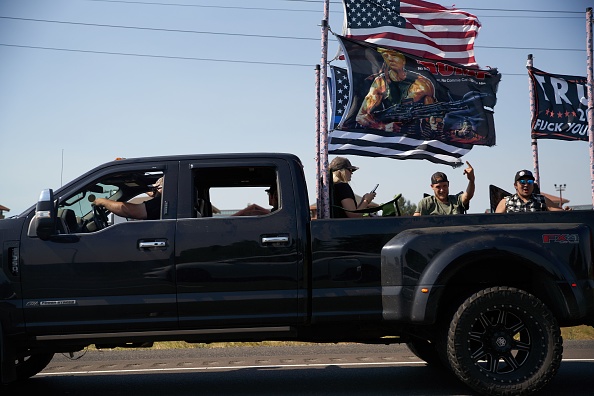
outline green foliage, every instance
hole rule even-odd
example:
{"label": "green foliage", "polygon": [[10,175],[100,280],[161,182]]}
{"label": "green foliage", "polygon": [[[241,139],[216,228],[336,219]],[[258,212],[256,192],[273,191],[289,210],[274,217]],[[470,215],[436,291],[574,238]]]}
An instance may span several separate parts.
{"label": "green foliage", "polygon": [[412,216],[415,212],[417,208],[417,205],[413,203],[409,200],[407,200],[402,196],[397,202],[399,206],[400,210],[402,216]]}
{"label": "green foliage", "polygon": [[[395,204],[386,205],[382,207],[381,215],[385,217],[388,216],[398,216],[396,209],[397,208],[393,205],[397,204],[399,209],[402,216],[408,216],[413,215],[416,210],[416,205],[407,200],[401,196],[396,202]],[[393,197],[395,198],[398,196],[396,195]]]}

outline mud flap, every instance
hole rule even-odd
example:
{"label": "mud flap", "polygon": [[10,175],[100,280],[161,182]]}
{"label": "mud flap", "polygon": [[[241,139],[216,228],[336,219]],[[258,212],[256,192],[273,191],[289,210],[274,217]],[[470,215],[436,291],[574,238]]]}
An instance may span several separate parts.
{"label": "mud flap", "polygon": [[15,358],[13,352],[10,347],[4,336],[1,323],[0,324],[0,383],[5,384],[16,381],[17,377],[16,372]]}

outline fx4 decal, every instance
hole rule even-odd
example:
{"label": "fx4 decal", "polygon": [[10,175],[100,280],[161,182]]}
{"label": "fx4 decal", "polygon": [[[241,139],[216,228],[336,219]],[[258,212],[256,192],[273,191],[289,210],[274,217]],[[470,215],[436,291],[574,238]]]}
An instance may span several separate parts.
{"label": "fx4 decal", "polygon": [[579,243],[579,238],[578,234],[544,234],[542,235],[543,243]]}

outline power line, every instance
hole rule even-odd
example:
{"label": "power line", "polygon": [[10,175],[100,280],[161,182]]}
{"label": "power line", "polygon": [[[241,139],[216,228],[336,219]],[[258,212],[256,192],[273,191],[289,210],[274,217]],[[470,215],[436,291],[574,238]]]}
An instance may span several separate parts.
{"label": "power line", "polygon": [[[172,29],[159,28],[136,26],[114,25],[106,24],[88,23],[40,19],[13,17],[0,16],[0,19],[4,19],[46,23],[50,23],[72,25],[124,29],[136,30],[157,31],[175,33],[202,34],[227,36],[246,37],[264,38],[283,39],[298,40],[319,41],[319,38],[298,37],[292,36],[264,35],[254,34],[201,31],[192,30]],[[487,46],[475,45],[474,48],[499,49],[542,51],[563,51],[578,52],[585,51],[585,49],[561,48],[554,48],[550,47],[546,48],[497,46]]]}
{"label": "power line", "polygon": [[[232,9],[247,10],[277,11],[284,11],[307,12],[315,12],[319,13],[321,11],[319,10],[291,9],[283,8],[252,7],[238,6],[205,5],[192,4],[172,3],[163,3],[157,2],[139,1],[117,0],[82,0],[85,1],[130,4],[147,5],[166,6],[181,7],[204,8]],[[319,0],[317,3],[320,4]]]}
{"label": "power line", "polygon": [[139,54],[118,52],[100,51],[73,49],[50,47],[33,46],[25,45],[20,45],[0,43],[0,46],[30,49],[36,49],[58,51],[98,54],[109,55],[128,56],[132,57],[155,58],[180,60],[203,61],[231,63],[256,64],[282,66],[286,66],[309,67],[314,68],[314,65],[308,64],[287,63],[277,62],[252,61],[242,60],[217,59],[213,58],[199,58],[193,57],[173,56],[146,54]]}
{"label": "power line", "polygon": [[[152,5],[172,6],[195,7],[229,8],[241,8],[243,7],[231,6],[223,6],[201,5],[177,3],[166,3],[143,1],[117,0],[82,0],[85,1],[100,2],[133,4]],[[488,11],[522,12],[554,13],[578,13],[582,14],[584,12],[576,11],[544,10],[536,10],[493,8],[466,8],[463,10]],[[322,4],[322,0],[276,0],[280,1],[298,3],[306,3],[320,5]],[[343,1],[330,1],[330,4],[342,5]]]}
{"label": "power line", "polygon": [[[107,55],[123,56],[149,58],[170,59],[177,60],[200,61],[231,63],[260,64],[263,65],[284,66],[307,67],[315,67],[314,65],[308,64],[273,62],[256,61],[236,60],[222,59],[173,56],[146,54],[139,54],[118,52],[100,51],[61,48],[24,45],[20,45],[0,43],[0,46],[17,48],[46,50],[53,51],[58,51]],[[499,72],[503,76],[522,76],[526,78],[527,74],[517,73],[507,73]]]}
{"label": "power line", "polygon": [[[167,3],[143,1],[117,0],[82,0],[84,1],[131,4],[165,6],[184,7],[207,8],[235,9],[246,10],[284,11],[309,12],[320,12],[320,10],[288,9],[284,8],[251,7],[237,6],[206,5],[175,3]],[[568,18],[566,17],[557,16],[560,14],[577,14],[581,15],[585,12],[577,11],[545,10],[515,9],[491,8],[464,8],[464,11],[486,11],[509,12],[547,13],[558,15],[551,18]],[[277,0],[287,2],[312,4],[321,5],[321,0]],[[343,5],[342,1],[330,1],[330,4]],[[339,11],[330,11],[334,13]],[[581,18],[577,16],[573,18]]]}
{"label": "power line", "polygon": [[311,38],[287,36],[267,35],[263,35],[239,33],[234,33],[188,30],[159,28],[135,26],[115,25],[91,23],[74,22],[39,19],[0,16],[0,19],[5,19],[38,22],[74,25],[97,27],[99,27],[141,30],[156,31],[180,33],[205,34],[215,35],[238,36],[249,37],[282,39],[305,40],[312,40],[319,41],[319,38]]}
{"label": "power line", "polygon": [[539,51],[547,51],[551,50],[556,51],[562,51],[581,52],[585,52],[587,49],[558,48],[554,48],[532,47],[520,47],[498,46],[483,46],[475,45],[474,48],[498,49],[520,50]]}

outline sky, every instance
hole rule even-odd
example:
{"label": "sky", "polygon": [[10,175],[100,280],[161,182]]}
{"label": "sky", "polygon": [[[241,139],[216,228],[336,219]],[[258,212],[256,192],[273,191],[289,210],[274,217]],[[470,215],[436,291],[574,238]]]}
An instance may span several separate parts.
{"label": "sky", "polygon": [[[315,202],[315,65],[321,63],[321,36],[323,0],[100,0],[0,0],[0,167],[3,172],[0,187],[0,204],[11,209],[5,215],[17,215],[35,203],[42,188],[57,188],[93,168],[118,157],[136,157],[200,153],[285,152],[296,154],[303,161],[311,203]],[[475,43],[476,58],[481,68],[496,67],[502,75],[494,117],[497,144],[493,147],[475,146],[463,159],[475,167],[476,189],[469,213],[481,213],[489,208],[489,184],[512,191],[515,171],[534,167],[530,133],[530,103],[526,63],[528,54],[534,54],[534,67],[555,74],[586,76],[586,8],[594,4],[584,0],[502,0],[494,1],[457,0],[456,8],[476,14],[483,25]],[[430,174],[440,170],[449,176],[451,193],[466,189],[467,181],[462,169],[425,161],[347,156],[360,170],[354,174],[351,185],[360,196],[378,184],[376,203],[386,202],[399,193],[415,204],[430,190]],[[558,196],[556,185],[565,185],[562,195],[573,205],[592,204],[590,150],[588,142],[543,139],[537,140],[541,191]],[[334,33],[341,34],[344,15],[341,1],[331,0],[329,25]],[[328,49],[329,60],[338,52],[337,40],[330,34]],[[434,1],[446,7],[455,2]]]}

